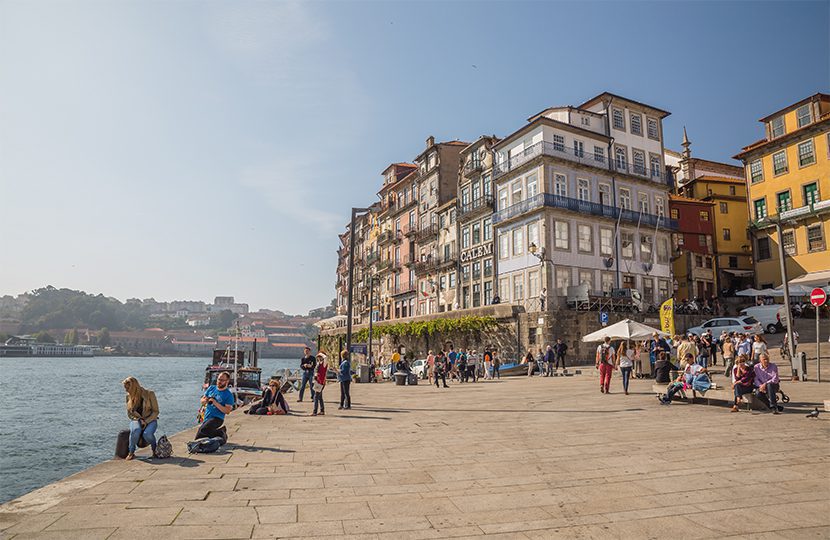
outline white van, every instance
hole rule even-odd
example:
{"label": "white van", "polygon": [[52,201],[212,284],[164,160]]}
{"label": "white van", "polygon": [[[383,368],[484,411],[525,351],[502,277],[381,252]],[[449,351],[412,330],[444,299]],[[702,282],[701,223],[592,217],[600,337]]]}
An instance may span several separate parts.
{"label": "white van", "polygon": [[743,316],[751,316],[758,320],[761,324],[766,333],[773,334],[784,329],[787,320],[785,307],[781,304],[773,304],[769,305],[754,306],[743,309],[740,313]]}

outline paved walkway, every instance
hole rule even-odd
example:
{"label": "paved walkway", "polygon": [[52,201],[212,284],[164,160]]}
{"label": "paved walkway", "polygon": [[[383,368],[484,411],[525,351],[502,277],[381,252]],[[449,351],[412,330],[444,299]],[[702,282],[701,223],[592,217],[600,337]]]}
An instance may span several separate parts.
{"label": "paved walkway", "polygon": [[[806,402],[822,403],[830,387],[813,383],[789,383],[784,387],[793,400],[788,414],[730,413],[722,407],[677,403],[659,407],[647,381],[633,381],[634,394],[623,396],[615,376],[613,395],[600,395],[594,377],[516,379],[439,388],[423,386],[354,385],[355,407],[350,411],[336,411],[337,388],[326,389],[329,405],[326,417],[307,417],[311,403],[298,404],[296,417],[249,417],[235,412],[229,419],[231,442],[222,453],[159,461],[107,462],[0,507],[0,536],[11,538],[260,538],[321,536],[403,539],[486,536],[518,538],[829,538],[830,530],[830,412],[815,420],[805,419]],[[174,449],[181,454],[192,430],[173,437]]]}

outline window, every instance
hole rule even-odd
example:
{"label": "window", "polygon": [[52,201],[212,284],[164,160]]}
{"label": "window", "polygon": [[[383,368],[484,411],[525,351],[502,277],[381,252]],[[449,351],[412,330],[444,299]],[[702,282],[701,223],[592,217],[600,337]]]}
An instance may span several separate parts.
{"label": "window", "polygon": [[523,275],[513,275],[513,300],[516,301],[520,300],[524,298],[523,289]]}
{"label": "window", "polygon": [[758,261],[771,259],[770,243],[769,237],[763,237],[757,239],[757,247],[756,252]]}
{"label": "window", "polygon": [[527,237],[528,245],[533,244],[538,247],[540,246],[539,233],[539,227],[538,223],[532,223],[527,225]]}
{"label": "window", "polygon": [[613,128],[620,130],[625,130],[625,123],[624,116],[622,110],[614,108],[612,112],[613,122]]}
{"label": "window", "polygon": [[735,196],[736,194],[736,188],[733,184],[732,186],[729,186],[729,193],[731,196]]}
{"label": "window", "polygon": [[512,183],[512,192],[511,203],[514,205],[522,201],[522,196],[523,188],[521,180]]}
{"label": "window", "polygon": [[508,192],[507,188],[502,188],[499,192],[499,199],[498,210],[502,210],[506,209],[509,205],[508,200]]}
{"label": "window", "polygon": [[812,139],[798,144],[798,150],[799,166],[803,167],[811,164],[815,163],[815,159],[814,148]]}
{"label": "window", "polygon": [[478,245],[481,241],[481,224],[477,222],[472,225],[472,245]]}
{"label": "window", "polygon": [[633,275],[627,274],[623,274],[622,281],[622,287],[630,289],[634,288],[635,284],[635,278]]}
{"label": "window", "polygon": [[658,239],[657,250],[657,261],[664,264],[669,262],[669,242],[668,238],[662,237]]}
{"label": "window", "polygon": [[565,147],[564,144],[564,136],[555,134],[553,136],[553,147],[555,151],[563,152]]}
{"label": "window", "polygon": [[491,277],[493,274],[493,260],[489,258],[484,260],[484,276],[487,277]]}
{"label": "window", "polygon": [[642,117],[638,114],[630,113],[631,133],[637,135],[642,135]]}
{"label": "window", "polygon": [[783,174],[788,172],[787,158],[785,149],[773,155],[773,165],[774,175],[778,175]]}
{"label": "window", "polygon": [[476,180],[476,181],[472,183],[472,201],[477,202],[481,197],[481,185],[480,181]]}
{"label": "window", "polygon": [[462,230],[461,246],[463,250],[464,249],[468,248],[470,245],[470,228],[465,226]]}
{"label": "window", "polygon": [[487,196],[491,195],[492,191],[492,186],[490,180],[490,176],[489,174],[486,174],[482,175],[482,183],[483,187],[484,195]]}
{"label": "window", "polygon": [[451,289],[455,289],[456,287],[456,273],[452,271],[449,275],[449,288]]}
{"label": "window", "polygon": [[499,235],[499,259],[507,259],[509,256],[509,241],[508,236],[505,232]]}
{"label": "window", "polygon": [[556,267],[555,277],[556,281],[555,286],[556,286],[557,294],[563,296],[567,296],[567,289],[571,284],[571,272],[570,268],[560,267]]}
{"label": "window", "polygon": [[627,170],[627,157],[625,148],[616,147],[615,152],[615,165],[618,170]]}
{"label": "window", "polygon": [[647,175],[645,160],[645,155],[643,151],[634,149],[633,152],[633,169],[636,174]]}
{"label": "window", "polygon": [[476,261],[472,263],[472,275],[473,279],[480,279],[481,275],[481,261]]}
{"label": "window", "polygon": [[808,252],[821,251],[825,250],[825,244],[823,234],[822,224],[817,224],[807,228],[807,236]]}
{"label": "window", "polygon": [[481,304],[481,283],[474,283],[472,287],[472,303],[473,307],[479,307]]}
{"label": "window", "polygon": [[594,273],[590,270],[580,270],[578,274],[579,282],[578,284],[587,286],[589,292],[593,290]]}
{"label": "window", "polygon": [[790,191],[786,191],[777,194],[777,210],[779,213],[789,211],[792,207],[791,202]]}
{"label": "window", "polygon": [[709,220],[709,212],[707,211],[700,211],[699,214],[700,220],[706,222],[710,221]]}
{"label": "window", "polygon": [[605,293],[610,293],[615,286],[615,278],[613,273],[607,272],[601,272],[601,290]]}
{"label": "window", "polygon": [[750,163],[750,174],[751,182],[755,183],[759,182],[763,180],[763,169],[761,160],[756,160]]}
{"label": "window", "polygon": [[755,219],[757,220],[761,220],[767,217],[766,200],[764,198],[754,201]]}
{"label": "window", "polygon": [[461,203],[462,207],[462,208],[466,209],[469,207],[470,201],[470,187],[466,187],[462,189]]}
{"label": "window", "polygon": [[502,301],[508,301],[510,296],[509,286],[509,282],[508,278],[501,278],[499,281],[499,295]]}
{"label": "window", "polygon": [[812,205],[818,202],[819,200],[818,186],[816,182],[813,182],[804,186],[803,187],[803,196],[805,205]]}
{"label": "window", "polygon": [[703,247],[707,246],[707,236],[702,234],[698,236],[698,242],[701,247]]}
{"label": "window", "polygon": [[642,278],[643,290],[643,298],[646,302],[653,303],[654,301],[654,280],[650,278]]}
{"label": "window", "polygon": [[513,230],[512,233],[513,247],[512,254],[515,256],[524,254],[524,249],[523,228],[519,227],[519,228]]}
{"label": "window", "polygon": [[650,173],[652,178],[659,178],[662,176],[661,171],[661,161],[659,156],[653,155],[650,158]]}
{"label": "window", "polygon": [[486,218],[483,222],[483,240],[488,241],[492,239],[492,226],[491,222],[492,218]]}
{"label": "window", "polygon": [[613,230],[606,228],[600,228],[600,255],[605,256],[613,256]]}
{"label": "window", "polygon": [[659,133],[657,120],[652,118],[647,118],[647,133],[648,137],[652,139],[659,140]]}
{"label": "window", "polygon": [[638,195],[639,203],[639,209],[641,213],[650,214],[650,208],[649,195],[646,193],[641,193]]}
{"label": "window", "polygon": [[492,300],[493,290],[493,285],[492,281],[488,281],[484,283],[484,297],[483,301],[484,305],[490,305]]}
{"label": "window", "polygon": [[529,199],[533,197],[538,194],[538,188],[537,175],[533,174],[526,177],[526,186],[527,198]]}
{"label": "window", "polygon": [[738,266],[738,257],[736,256],[729,256],[728,263],[729,268],[737,268]]}
{"label": "window", "polygon": [[720,213],[723,214],[727,214],[728,212],[728,203],[724,202],[720,202],[719,205]]}
{"label": "window", "polygon": [[655,197],[655,204],[658,217],[659,216],[664,217],[665,215],[664,199],[661,197]]}
{"label": "window", "polygon": [[594,146],[594,157],[595,161],[596,161],[604,163],[605,162],[604,149],[603,147],[598,146]]}
{"label": "window", "polygon": [[782,243],[785,253],[791,256],[796,255],[796,247],[794,235],[794,231],[790,230],[791,231],[784,231],[782,234]]}
{"label": "window", "polygon": [[620,236],[621,238],[622,256],[623,258],[632,259],[634,258],[634,236],[633,232],[622,231]]}
{"label": "window", "polygon": [[784,116],[780,116],[773,119],[771,123],[771,128],[772,138],[779,137],[785,133],[784,120]]}
{"label": "window", "polygon": [[534,299],[539,297],[539,271],[532,271],[528,273],[528,298]]}
{"label": "window", "polygon": [[611,189],[609,184],[599,184],[599,201],[601,205],[611,205]]}
{"label": "window", "polygon": [[696,255],[695,258],[695,266],[701,268],[703,267],[703,257],[699,255]]}
{"label": "window", "polygon": [[631,194],[630,189],[626,188],[620,188],[619,192],[620,200],[620,208],[630,210],[631,208]]}
{"label": "window", "polygon": [[577,194],[579,200],[584,201],[590,201],[590,188],[589,181],[585,179],[577,179],[577,186],[578,190]]}
{"label": "window", "polygon": [[461,293],[462,301],[462,309],[467,309],[470,307],[469,304],[469,286],[466,286],[462,287],[462,295]]}
{"label": "window", "polygon": [[659,296],[658,301],[662,302],[665,299],[669,298],[670,294],[669,293],[669,280],[662,279],[658,279],[658,294]]}
{"label": "window", "polygon": [[671,218],[671,219],[675,220],[679,219],[679,212],[677,208],[672,208],[670,212]]}
{"label": "window", "polygon": [[723,240],[727,241],[731,240],[731,232],[730,228],[723,228],[722,230]]}
{"label": "window", "polygon": [[575,156],[580,158],[584,157],[584,145],[582,141],[574,140],[574,154]]}
{"label": "window", "polygon": [[812,122],[812,117],[810,107],[810,103],[798,108],[796,112],[797,122],[797,126],[800,128]]}
{"label": "window", "polygon": [[569,223],[562,221],[555,221],[555,248],[563,250],[569,250]]}
{"label": "window", "polygon": [[470,266],[469,264],[461,266],[462,281],[466,282],[470,280]]}
{"label": "window", "polygon": [[554,178],[554,194],[563,197],[567,197],[567,177],[563,174],[555,173]]}
{"label": "window", "polygon": [[591,226],[579,224],[577,227],[578,251],[582,253],[593,253],[592,236],[592,230]]}
{"label": "window", "polygon": [[649,262],[652,260],[653,238],[651,235],[645,234],[640,234],[640,255],[641,261]]}

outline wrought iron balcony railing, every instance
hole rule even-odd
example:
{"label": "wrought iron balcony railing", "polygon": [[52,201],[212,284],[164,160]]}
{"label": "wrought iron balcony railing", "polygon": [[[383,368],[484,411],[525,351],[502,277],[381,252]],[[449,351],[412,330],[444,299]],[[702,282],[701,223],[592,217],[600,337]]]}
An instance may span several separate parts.
{"label": "wrought iron balcony railing", "polygon": [[400,283],[396,285],[392,288],[391,294],[394,296],[405,294],[415,291],[415,285],[411,282],[403,282],[405,283]]}
{"label": "wrought iron balcony railing", "polygon": [[472,200],[465,204],[459,203],[458,206],[458,219],[463,221],[471,219],[493,211],[494,197],[491,195],[485,195]]}
{"label": "wrought iron balcony railing", "polygon": [[432,238],[437,237],[438,233],[438,228],[437,224],[430,224],[418,229],[415,233],[415,237],[416,241],[421,241],[428,240]]}
{"label": "wrought iron balcony railing", "polygon": [[796,208],[777,208],[777,214],[753,220],[751,224],[753,228],[760,229],[774,226],[775,222],[779,220],[784,221],[795,221],[815,216],[830,211],[830,199],[819,201]]}
{"label": "wrought iron balcony railing", "polygon": [[464,166],[464,173],[470,173],[476,171],[482,171],[485,167],[484,162],[480,159],[471,159],[466,162]]}

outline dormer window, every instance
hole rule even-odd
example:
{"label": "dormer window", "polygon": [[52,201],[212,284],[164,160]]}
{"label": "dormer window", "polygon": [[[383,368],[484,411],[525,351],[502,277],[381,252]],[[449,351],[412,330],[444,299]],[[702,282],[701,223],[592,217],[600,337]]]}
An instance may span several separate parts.
{"label": "dormer window", "polygon": [[776,138],[781,136],[785,134],[784,120],[784,116],[780,116],[773,119],[771,123],[771,134],[772,138]]}
{"label": "dormer window", "polygon": [[803,106],[798,108],[796,113],[797,121],[797,126],[800,128],[811,123],[812,121],[812,116],[809,104]]}

